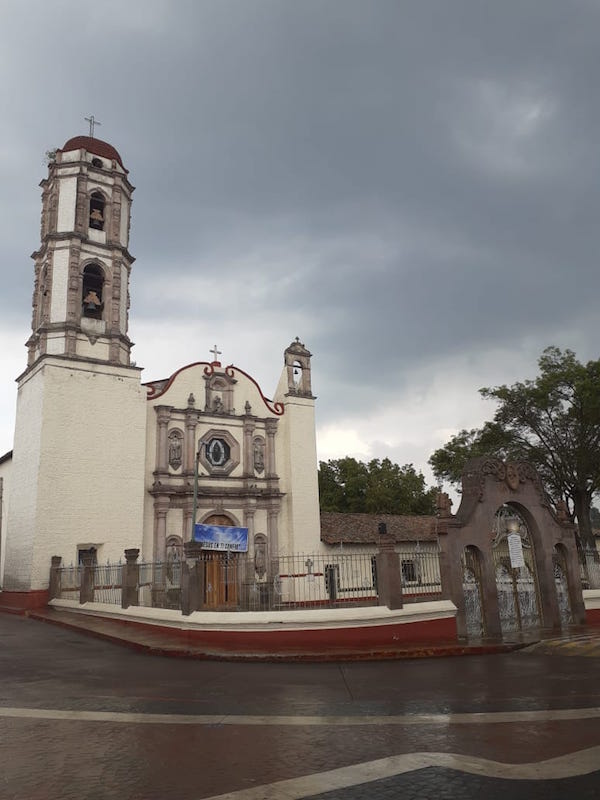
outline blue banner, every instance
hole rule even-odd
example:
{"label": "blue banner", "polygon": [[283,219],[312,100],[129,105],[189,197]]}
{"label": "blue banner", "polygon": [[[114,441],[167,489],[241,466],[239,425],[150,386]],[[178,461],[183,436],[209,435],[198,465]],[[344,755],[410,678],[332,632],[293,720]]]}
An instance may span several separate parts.
{"label": "blue banner", "polygon": [[231,527],[214,525],[194,524],[194,541],[200,542],[205,549],[218,550],[225,550],[241,552],[247,552],[248,548],[248,529],[241,527]]}

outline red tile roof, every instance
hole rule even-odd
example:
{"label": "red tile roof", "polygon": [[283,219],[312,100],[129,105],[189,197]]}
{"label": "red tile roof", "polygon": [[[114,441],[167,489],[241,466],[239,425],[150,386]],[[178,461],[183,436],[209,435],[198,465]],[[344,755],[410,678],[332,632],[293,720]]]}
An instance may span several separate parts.
{"label": "red tile roof", "polygon": [[118,152],[114,147],[108,143],[92,137],[84,136],[76,136],[67,141],[61,150],[62,153],[79,149],[83,149],[95,155],[103,157],[112,160],[116,160],[124,170],[125,168]]}
{"label": "red tile roof", "polygon": [[321,512],[321,540],[328,544],[370,544],[379,542],[378,524],[382,522],[386,523],[388,534],[392,534],[397,542],[436,540],[436,516],[430,516],[346,513],[332,512]]}

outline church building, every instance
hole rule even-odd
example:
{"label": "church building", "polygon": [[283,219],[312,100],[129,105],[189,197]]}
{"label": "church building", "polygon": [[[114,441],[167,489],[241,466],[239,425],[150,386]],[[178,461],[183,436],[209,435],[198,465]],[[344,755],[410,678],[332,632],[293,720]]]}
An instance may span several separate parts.
{"label": "church building", "polygon": [[320,534],[314,408],[311,380],[311,354],[298,338],[284,350],[282,375],[271,400],[254,379],[237,365],[222,366],[216,345],[209,359],[181,367],[165,379],[141,383],[141,369],[131,361],[132,342],[129,337],[130,275],[135,260],[128,249],[133,188],[121,157],[113,146],[90,136],[76,136],[54,154],[42,184],[41,245],[33,255],[35,267],[32,325],[26,370],[18,377],[17,410],[13,452],[0,458],[0,587],[0,603],[25,607],[45,602],[51,556],[60,555],[64,564],[78,563],[87,552],[100,562],[119,561],[125,548],[139,548],[145,561],[161,561],[193,536],[194,524],[247,529],[247,553],[267,558],[297,552],[317,552]]}

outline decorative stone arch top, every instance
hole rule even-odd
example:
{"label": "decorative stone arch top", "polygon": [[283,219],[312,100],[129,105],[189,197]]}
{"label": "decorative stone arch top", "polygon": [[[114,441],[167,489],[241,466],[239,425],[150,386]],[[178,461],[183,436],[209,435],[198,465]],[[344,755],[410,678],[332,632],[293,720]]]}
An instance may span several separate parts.
{"label": "decorative stone arch top", "polygon": [[203,367],[203,374],[205,379],[209,379],[215,374],[226,378],[231,381],[231,385],[236,382],[238,374],[243,376],[255,386],[264,405],[268,411],[278,417],[284,414],[285,409],[282,403],[274,402],[266,397],[257,381],[245,371],[233,365],[226,366],[225,370],[217,369],[213,363],[202,361],[192,363],[180,368],[168,378],[150,382],[143,384],[147,392],[146,400],[155,400],[166,394],[179,375],[185,371],[197,367]]}
{"label": "decorative stone arch top", "polygon": [[462,492],[463,498],[475,496],[480,503],[484,500],[487,481],[504,484],[509,500],[512,495],[523,492],[527,486],[533,487],[543,505],[548,505],[548,499],[540,477],[533,465],[527,462],[505,462],[498,458],[486,457],[481,457],[469,460],[462,474]]}

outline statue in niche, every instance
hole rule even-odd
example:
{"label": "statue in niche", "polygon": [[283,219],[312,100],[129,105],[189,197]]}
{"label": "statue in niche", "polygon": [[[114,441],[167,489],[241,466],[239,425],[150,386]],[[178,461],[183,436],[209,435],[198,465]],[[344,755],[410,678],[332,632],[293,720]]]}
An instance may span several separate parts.
{"label": "statue in niche", "polygon": [[255,439],[253,445],[253,458],[254,470],[260,473],[264,471],[264,443],[259,439]]}
{"label": "statue in niche", "polygon": [[255,540],[254,554],[255,556],[255,571],[258,577],[262,579],[266,573],[266,542],[262,536]]}
{"label": "statue in niche", "polygon": [[216,395],[213,400],[213,412],[218,414],[219,413],[223,413],[224,411],[223,401],[219,395]]}
{"label": "statue in niche", "polygon": [[169,434],[169,464],[172,469],[176,470],[181,466],[182,460],[182,441],[183,437],[181,431],[177,430],[172,430]]}

